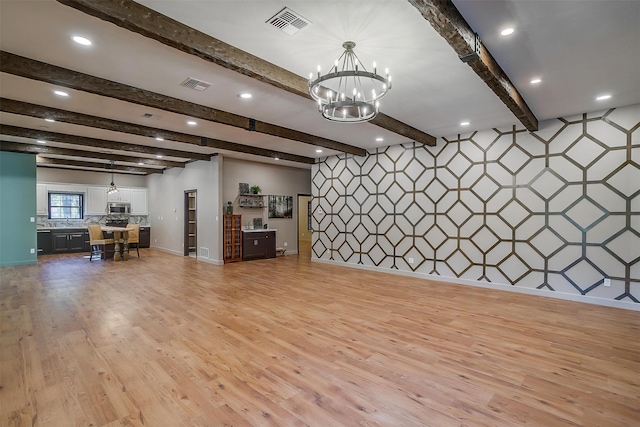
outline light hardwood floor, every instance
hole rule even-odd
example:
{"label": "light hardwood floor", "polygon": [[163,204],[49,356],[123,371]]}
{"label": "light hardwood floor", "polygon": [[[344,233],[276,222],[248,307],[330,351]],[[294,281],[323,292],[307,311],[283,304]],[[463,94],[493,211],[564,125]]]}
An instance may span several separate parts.
{"label": "light hardwood floor", "polygon": [[251,426],[270,425],[293,426],[640,426],[640,312],[422,280],[309,262],[295,255],[219,266],[151,250],[145,250],[128,262],[90,262],[79,255],[43,256],[37,266],[0,268],[0,426]]}

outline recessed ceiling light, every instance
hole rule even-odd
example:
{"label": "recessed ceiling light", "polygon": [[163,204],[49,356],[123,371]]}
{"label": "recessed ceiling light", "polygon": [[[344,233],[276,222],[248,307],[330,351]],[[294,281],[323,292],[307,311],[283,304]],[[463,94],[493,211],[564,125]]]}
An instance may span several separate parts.
{"label": "recessed ceiling light", "polygon": [[187,121],[187,124],[191,126],[195,126],[197,123],[196,121],[190,120],[191,121]]}
{"label": "recessed ceiling light", "polygon": [[37,140],[36,142],[40,144],[46,144],[46,141],[42,140]]}
{"label": "recessed ceiling light", "polygon": [[156,137],[155,139],[159,141],[164,141],[164,138],[160,137]]}
{"label": "recessed ceiling light", "polygon": [[277,157],[275,157],[274,160],[279,161],[277,160],[281,160]]}
{"label": "recessed ceiling light", "polygon": [[44,120],[48,122],[55,122],[55,120],[50,118],[45,118]]}
{"label": "recessed ceiling light", "polygon": [[464,122],[460,122],[461,127],[462,126],[466,126],[470,125],[470,122],[466,121],[462,121]]}
{"label": "recessed ceiling light", "polygon": [[59,96],[66,97],[70,96],[69,95],[68,93],[60,90],[55,90],[54,93]]}
{"label": "recessed ceiling light", "polygon": [[156,158],[160,158],[159,159],[163,158],[163,155],[156,155]]}
{"label": "recessed ceiling light", "polygon": [[247,99],[252,98],[252,94],[248,93],[241,93],[238,95],[240,98]]}
{"label": "recessed ceiling light", "polygon": [[533,79],[529,82],[532,84],[536,84],[541,83],[541,79],[537,78],[535,79]]}
{"label": "recessed ceiling light", "polygon": [[86,46],[92,45],[92,42],[88,39],[84,37],[80,36],[73,36],[72,39],[77,43]]}
{"label": "recessed ceiling light", "polygon": [[612,96],[608,94],[604,95],[602,95],[597,97],[596,100],[598,100],[598,101],[610,99]]}
{"label": "recessed ceiling light", "polygon": [[375,140],[378,142],[381,142],[385,140],[381,137],[377,137]]}
{"label": "recessed ceiling light", "polygon": [[316,149],[315,152],[318,153],[322,153],[323,150],[319,149]]}
{"label": "recessed ceiling light", "polygon": [[139,165],[141,166],[145,164],[142,162],[138,162],[138,166]]}
{"label": "recessed ceiling light", "polygon": [[507,28],[503,30],[502,30],[500,34],[503,36],[507,36],[512,34],[514,33],[514,29],[512,28]]}

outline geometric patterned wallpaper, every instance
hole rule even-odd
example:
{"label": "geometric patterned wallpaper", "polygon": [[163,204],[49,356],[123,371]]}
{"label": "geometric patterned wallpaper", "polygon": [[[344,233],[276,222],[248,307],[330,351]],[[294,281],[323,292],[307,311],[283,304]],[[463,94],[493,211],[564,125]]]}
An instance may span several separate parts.
{"label": "geometric patterned wallpaper", "polygon": [[[541,122],[538,131],[530,132],[520,127],[494,129],[439,139],[435,148],[415,143],[382,147],[363,157],[346,155],[326,157],[312,167],[313,217],[313,258],[453,278],[635,302],[640,302],[640,105]],[[604,277],[611,278],[611,287],[604,286]]]}

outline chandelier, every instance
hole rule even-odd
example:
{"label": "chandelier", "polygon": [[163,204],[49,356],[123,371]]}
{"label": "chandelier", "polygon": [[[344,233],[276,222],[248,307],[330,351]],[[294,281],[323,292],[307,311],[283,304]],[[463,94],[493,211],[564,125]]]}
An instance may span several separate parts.
{"label": "chandelier", "polygon": [[312,72],[309,77],[309,92],[313,99],[317,101],[319,111],[326,120],[352,123],[369,121],[377,116],[379,108],[379,100],[391,89],[391,78],[386,68],[384,76],[378,74],[375,61],[373,65],[373,72],[368,72],[353,50],[356,44],[351,41],[345,41],[342,46],[345,50],[335,62],[327,74],[321,75],[321,69],[318,65],[317,77],[314,81]]}
{"label": "chandelier", "polygon": [[107,191],[107,194],[117,193],[119,191],[115,185],[114,182],[114,177],[113,172],[114,160],[110,161],[111,175],[111,182],[109,187]]}

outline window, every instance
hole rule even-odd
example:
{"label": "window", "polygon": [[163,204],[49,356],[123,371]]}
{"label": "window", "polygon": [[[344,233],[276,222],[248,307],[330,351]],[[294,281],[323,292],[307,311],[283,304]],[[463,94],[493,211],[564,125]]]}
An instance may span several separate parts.
{"label": "window", "polygon": [[55,193],[51,192],[49,195],[49,219],[83,219],[83,201],[84,195],[81,193]]}

